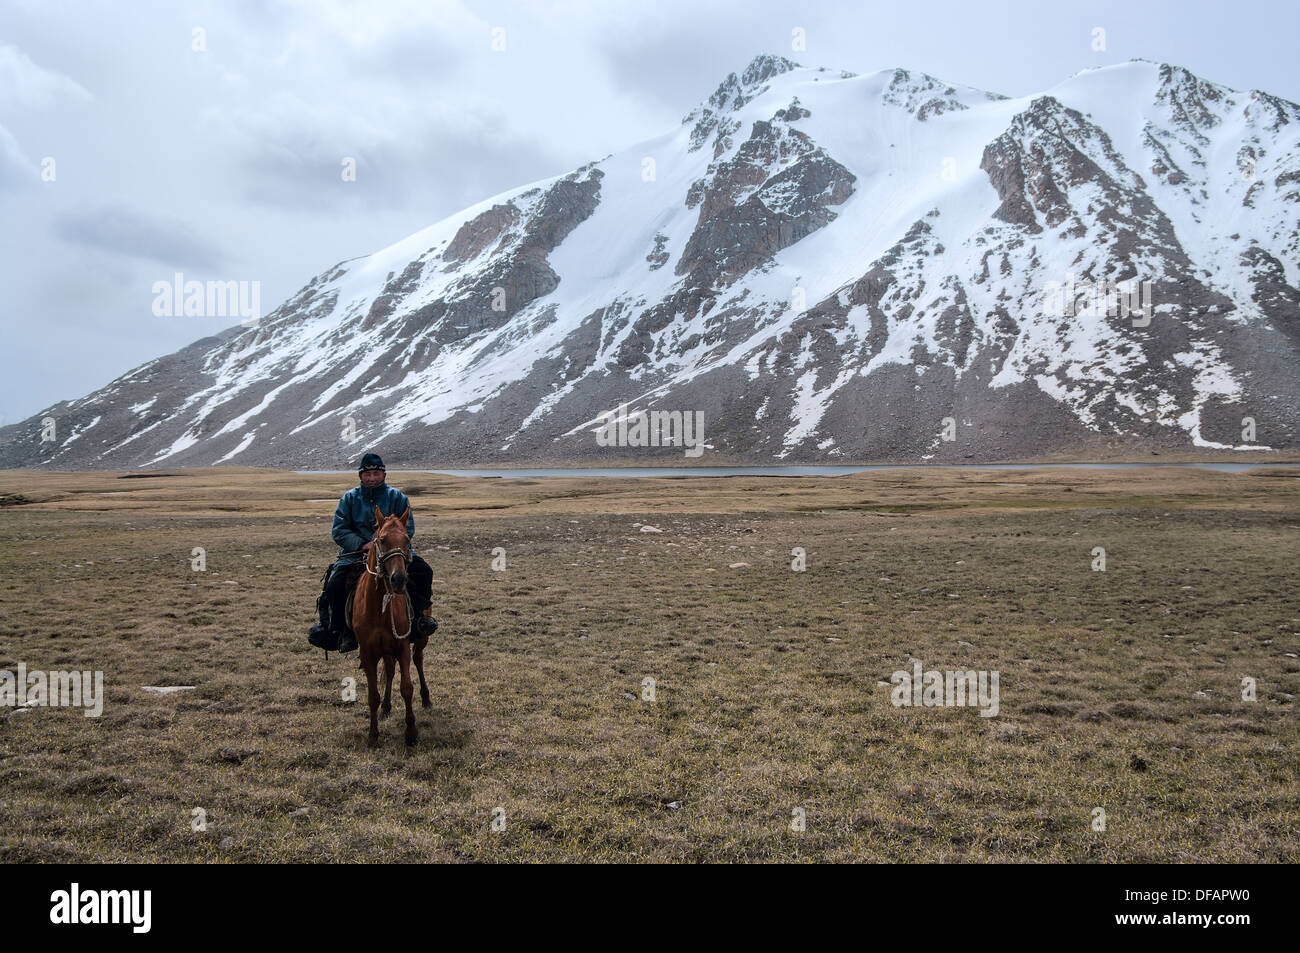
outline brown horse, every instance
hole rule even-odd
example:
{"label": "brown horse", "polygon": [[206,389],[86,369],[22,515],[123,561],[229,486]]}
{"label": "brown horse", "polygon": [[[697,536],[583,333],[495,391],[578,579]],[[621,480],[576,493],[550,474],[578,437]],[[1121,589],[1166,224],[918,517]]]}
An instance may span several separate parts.
{"label": "brown horse", "polygon": [[385,717],[391,712],[391,693],[395,665],[400,663],[401,675],[400,689],[406,706],[406,744],[415,745],[418,735],[412,707],[413,686],[410,675],[412,656],[419,676],[422,704],[427,708],[431,703],[423,666],[423,652],[428,640],[414,623],[409,598],[406,592],[407,568],[410,557],[409,538],[404,528],[410,511],[386,517],[375,507],[376,531],[366,558],[365,571],[356,586],[351,615],[351,624],[359,645],[360,665],[366,672],[370,721],[367,745],[374,746],[378,739],[378,711],[380,707],[377,666],[380,659],[384,662],[386,685],[381,711]]}

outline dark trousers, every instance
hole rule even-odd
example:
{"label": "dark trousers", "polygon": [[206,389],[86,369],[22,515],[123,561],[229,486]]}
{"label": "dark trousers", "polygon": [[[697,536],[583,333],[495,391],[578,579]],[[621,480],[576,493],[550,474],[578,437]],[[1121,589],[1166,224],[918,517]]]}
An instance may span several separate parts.
{"label": "dark trousers", "polygon": [[[363,562],[349,565],[333,567],[326,584],[325,595],[329,618],[321,618],[322,625],[331,628],[336,632],[341,632],[348,628],[345,612],[347,598],[355,583],[365,571]],[[414,613],[419,616],[431,603],[431,591],[433,576],[432,568],[417,554],[413,554],[407,568],[407,590],[411,597]]]}

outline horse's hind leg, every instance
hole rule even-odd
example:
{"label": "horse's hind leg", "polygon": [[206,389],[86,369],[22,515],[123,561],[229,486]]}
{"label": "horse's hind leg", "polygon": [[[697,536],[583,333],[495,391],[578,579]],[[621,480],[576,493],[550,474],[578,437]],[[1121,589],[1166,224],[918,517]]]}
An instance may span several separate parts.
{"label": "horse's hind leg", "polygon": [[370,716],[370,724],[367,739],[367,745],[373,747],[378,741],[378,725],[377,712],[379,701],[377,659],[371,657],[362,659],[362,665],[365,671],[368,685],[368,700]]}
{"label": "horse's hind leg", "polygon": [[422,704],[425,708],[431,707],[431,699],[423,668],[423,654],[427,638],[415,644],[413,652],[414,662],[419,678]]}
{"label": "horse's hind leg", "polygon": [[387,717],[391,711],[391,691],[393,682],[395,666],[395,660],[391,657],[385,655],[384,659],[385,681],[386,685],[381,708],[382,717]]}
{"label": "horse's hind leg", "polygon": [[413,685],[410,672],[411,664],[411,653],[409,644],[403,646],[400,657],[401,681],[400,686],[406,709],[406,725],[405,740],[407,745],[415,745],[418,734],[412,705],[413,691]]}

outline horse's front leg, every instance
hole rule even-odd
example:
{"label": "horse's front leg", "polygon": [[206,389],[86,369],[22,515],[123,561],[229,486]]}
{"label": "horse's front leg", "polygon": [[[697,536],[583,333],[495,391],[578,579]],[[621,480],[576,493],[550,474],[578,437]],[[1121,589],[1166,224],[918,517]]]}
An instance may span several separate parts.
{"label": "horse's front leg", "polygon": [[406,726],[405,739],[408,746],[416,743],[418,733],[412,704],[413,694],[413,684],[410,671],[411,663],[411,651],[409,642],[403,642],[400,657],[401,679],[400,686],[406,709]]}
{"label": "horse's front leg", "polygon": [[431,699],[423,667],[423,653],[428,636],[415,644],[413,651],[414,664],[419,677],[422,705],[426,708],[431,707]]}
{"label": "horse's front leg", "polygon": [[365,671],[367,680],[370,723],[367,741],[367,745],[371,747],[376,745],[378,738],[378,709],[380,700],[378,686],[377,658],[368,654],[363,646],[361,664]]}
{"label": "horse's front leg", "polygon": [[382,717],[387,717],[391,711],[391,691],[395,669],[395,660],[391,657],[386,655],[384,658],[385,684],[385,690],[382,702],[381,711]]}

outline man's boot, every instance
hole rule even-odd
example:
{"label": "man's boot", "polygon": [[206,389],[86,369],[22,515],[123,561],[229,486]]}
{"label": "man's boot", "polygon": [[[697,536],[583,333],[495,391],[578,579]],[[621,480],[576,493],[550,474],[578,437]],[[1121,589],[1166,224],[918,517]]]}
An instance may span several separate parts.
{"label": "man's boot", "polygon": [[308,634],[310,644],[316,647],[329,651],[337,650],[338,645],[336,636],[327,628],[318,624],[311,627]]}
{"label": "man's boot", "polygon": [[358,645],[353,634],[346,628],[341,628],[337,635],[337,650],[341,653],[349,652],[357,649]]}
{"label": "man's boot", "polygon": [[338,647],[338,640],[336,635],[332,632],[328,623],[328,606],[322,605],[319,610],[320,620],[318,624],[312,626],[309,631],[309,642],[314,646],[329,651],[335,651]]}
{"label": "man's boot", "polygon": [[416,623],[415,632],[416,636],[431,636],[437,630],[437,621],[430,616],[424,614],[430,608],[430,603],[426,603],[422,606],[415,606],[415,599],[412,597],[412,605],[415,616]]}

